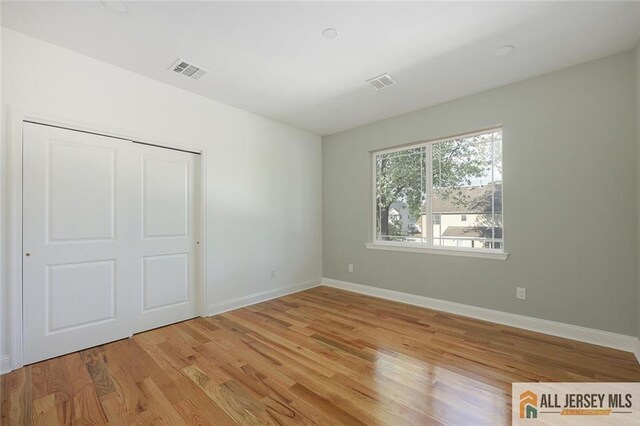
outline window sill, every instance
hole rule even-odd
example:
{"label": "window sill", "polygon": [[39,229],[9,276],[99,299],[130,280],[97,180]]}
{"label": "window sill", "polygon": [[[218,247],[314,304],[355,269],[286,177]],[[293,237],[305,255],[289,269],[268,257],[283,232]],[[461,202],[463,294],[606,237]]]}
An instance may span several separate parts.
{"label": "window sill", "polygon": [[366,243],[365,245],[367,249],[398,251],[421,253],[457,256],[481,258],[499,260],[506,260],[509,254],[498,250],[482,249],[474,249],[439,247],[435,247],[413,244],[407,244],[388,242],[377,242],[375,243]]}

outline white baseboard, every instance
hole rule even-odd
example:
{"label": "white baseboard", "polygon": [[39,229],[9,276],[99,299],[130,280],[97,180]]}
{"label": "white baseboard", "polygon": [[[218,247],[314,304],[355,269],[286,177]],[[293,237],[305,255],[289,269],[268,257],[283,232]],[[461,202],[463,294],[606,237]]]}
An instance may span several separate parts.
{"label": "white baseboard", "polygon": [[4,374],[7,373],[11,371],[11,359],[9,355],[2,355],[4,356],[0,356],[0,374]]}
{"label": "white baseboard", "polygon": [[229,300],[222,302],[208,305],[206,315],[210,316],[219,314],[236,309],[262,302],[319,286],[321,285],[321,279],[286,287],[282,287]]}
{"label": "white baseboard", "polygon": [[323,278],[323,284],[327,286],[381,298],[423,307],[523,329],[611,348],[634,353],[640,363],[640,341],[635,337],[594,329],[504,312],[452,302],[359,284],[331,279]]}

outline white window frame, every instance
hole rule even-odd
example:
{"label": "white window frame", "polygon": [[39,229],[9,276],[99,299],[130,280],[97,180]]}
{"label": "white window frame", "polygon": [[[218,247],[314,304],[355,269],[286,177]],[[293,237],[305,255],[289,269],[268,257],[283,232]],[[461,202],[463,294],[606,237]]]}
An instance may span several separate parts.
{"label": "white window frame", "polygon": [[[408,144],[386,149],[371,151],[371,195],[372,218],[371,227],[372,232],[370,242],[365,243],[365,247],[369,249],[412,252],[420,253],[437,254],[503,260],[507,260],[508,254],[505,249],[504,224],[504,195],[502,199],[502,211],[503,229],[501,249],[468,248],[439,246],[433,246],[433,217],[431,192],[433,188],[432,175],[432,144],[455,139],[460,139],[497,131],[503,132],[503,126],[496,126],[480,130],[462,134]],[[397,242],[377,240],[377,156],[422,147],[426,148],[425,161],[427,165],[425,185],[429,190],[429,196],[425,199],[426,215],[426,226],[430,231],[427,237],[430,243]]]}

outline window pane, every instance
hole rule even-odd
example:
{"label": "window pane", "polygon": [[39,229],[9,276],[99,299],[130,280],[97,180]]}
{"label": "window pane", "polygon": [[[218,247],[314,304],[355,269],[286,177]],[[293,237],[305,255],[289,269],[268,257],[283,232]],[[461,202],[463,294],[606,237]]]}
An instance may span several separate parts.
{"label": "window pane", "polygon": [[376,155],[376,239],[391,241],[405,241],[422,242],[421,234],[422,226],[420,219],[422,207],[426,199],[425,167],[426,147],[419,147],[396,152]]}
{"label": "window pane", "polygon": [[[472,248],[494,248],[497,233],[501,234],[501,228],[497,231],[495,193],[494,179],[497,175],[501,176],[501,163],[499,169],[494,164],[494,158],[501,153],[500,147],[496,148],[495,140],[499,138],[500,132],[490,132],[483,134],[437,142],[432,145],[433,187],[431,196],[432,212],[440,216],[440,224],[433,224],[433,244],[437,246]],[[499,212],[501,218],[501,202]]]}

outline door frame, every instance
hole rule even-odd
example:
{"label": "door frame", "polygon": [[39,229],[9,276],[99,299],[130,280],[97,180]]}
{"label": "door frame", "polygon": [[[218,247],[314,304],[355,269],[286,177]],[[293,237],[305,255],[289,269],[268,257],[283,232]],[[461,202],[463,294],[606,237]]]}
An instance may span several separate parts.
{"label": "door frame", "polygon": [[158,147],[189,151],[200,155],[200,186],[197,231],[200,243],[200,248],[197,259],[198,263],[196,281],[197,313],[200,317],[206,312],[207,300],[205,259],[207,247],[206,234],[206,148],[199,144],[186,141],[178,142],[151,135],[144,135],[126,129],[109,127],[98,122],[82,122],[78,120],[58,117],[42,112],[36,112],[8,106],[7,110],[8,160],[7,165],[8,191],[7,195],[9,220],[7,255],[6,264],[7,270],[8,292],[10,359],[10,371],[23,367],[23,299],[22,295],[23,277],[22,263],[23,249],[22,223],[23,217],[23,202],[22,198],[23,186],[23,129],[25,121],[64,128],[153,145]]}

